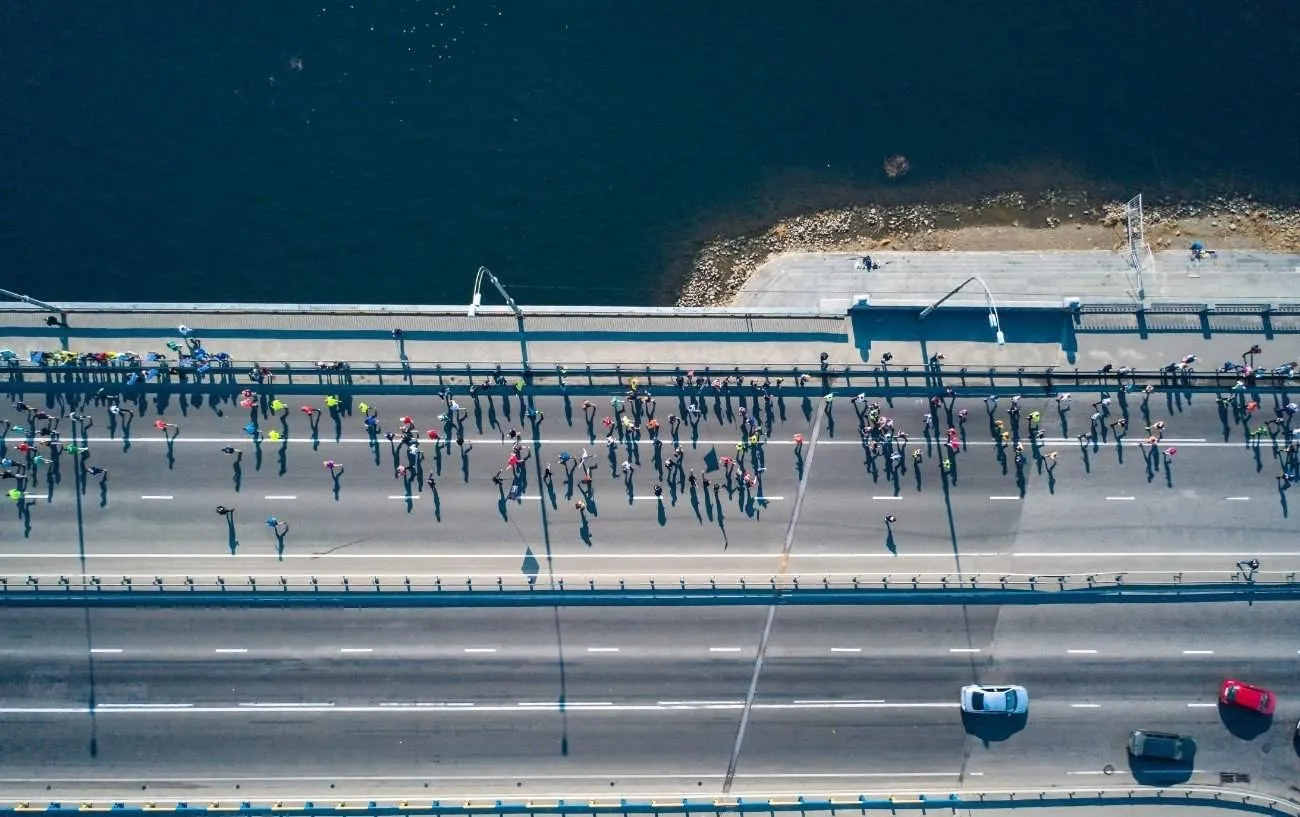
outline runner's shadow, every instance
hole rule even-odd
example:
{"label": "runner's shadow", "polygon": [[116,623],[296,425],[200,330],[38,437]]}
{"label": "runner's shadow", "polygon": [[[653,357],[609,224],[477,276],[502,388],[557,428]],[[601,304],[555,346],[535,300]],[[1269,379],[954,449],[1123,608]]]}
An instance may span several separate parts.
{"label": "runner's shadow", "polygon": [[232,556],[236,555],[239,546],[234,519],[234,512],[225,514],[227,526],[227,543],[230,555]]}
{"label": "runner's shadow", "polygon": [[1282,513],[1284,518],[1289,518],[1289,508],[1286,494],[1287,484],[1279,479],[1279,485],[1278,489],[1279,497]]}
{"label": "runner's shadow", "polygon": [[106,507],[108,502],[108,475],[104,473],[101,477],[99,484],[99,504],[101,508]]}
{"label": "runner's shadow", "polygon": [[658,522],[661,527],[666,526],[667,521],[666,510],[662,497],[659,497],[657,503],[657,518]]}

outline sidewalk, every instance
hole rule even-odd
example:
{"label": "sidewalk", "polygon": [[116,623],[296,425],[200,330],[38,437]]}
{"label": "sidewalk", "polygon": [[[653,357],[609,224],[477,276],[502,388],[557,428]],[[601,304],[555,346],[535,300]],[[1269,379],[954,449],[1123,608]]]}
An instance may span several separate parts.
{"label": "sidewalk", "polygon": [[[1136,281],[1123,254],[1102,252],[881,252],[872,258],[880,269],[862,269],[859,255],[840,253],[790,253],[773,259],[759,269],[728,308],[661,308],[523,307],[522,322],[504,306],[484,306],[471,318],[467,306],[371,306],[303,304],[86,304],[54,302],[69,316],[66,328],[45,326],[47,313],[23,303],[0,304],[0,344],[25,359],[32,350],[160,352],[185,323],[211,352],[225,351],[242,364],[347,360],[360,366],[371,363],[518,365],[525,355],[533,368],[593,365],[710,367],[816,364],[824,352],[831,366],[878,361],[888,352],[897,366],[920,367],[938,353],[949,367],[1005,368],[1054,366],[1095,370],[1107,364],[1153,370],[1195,353],[1204,369],[1237,359],[1256,342],[1265,348],[1260,364],[1270,366],[1300,358],[1300,291],[1300,256],[1228,250],[1196,262],[1184,251],[1157,253],[1154,272],[1144,282],[1148,303],[1216,304],[1219,312],[1203,313],[1194,305],[1137,316]],[[919,311],[974,275],[980,275],[997,303],[1006,345],[994,344],[983,289],[972,283],[922,322]],[[1270,317],[1231,310],[1230,304],[1276,304],[1284,308]],[[1081,298],[1085,312],[1072,315],[1063,300]],[[854,307],[865,294],[868,307]]]}
{"label": "sidewalk", "polygon": [[[1126,303],[1136,302],[1137,286],[1124,254],[1106,251],[1042,252],[879,252],[871,256],[880,269],[868,271],[860,266],[861,253],[788,253],[775,257],[756,270],[734,299],[733,307],[762,307],[844,309],[860,294],[869,295],[872,302],[930,304],[974,274],[982,277],[999,306],[1030,302],[1059,305],[1067,297]],[[1195,262],[1185,250],[1155,253],[1155,273],[1146,275],[1143,282],[1148,300],[1199,303],[1232,302],[1300,302],[1300,255],[1274,254],[1250,251],[1219,251],[1216,256]],[[948,303],[983,305],[986,295],[973,284]]]}

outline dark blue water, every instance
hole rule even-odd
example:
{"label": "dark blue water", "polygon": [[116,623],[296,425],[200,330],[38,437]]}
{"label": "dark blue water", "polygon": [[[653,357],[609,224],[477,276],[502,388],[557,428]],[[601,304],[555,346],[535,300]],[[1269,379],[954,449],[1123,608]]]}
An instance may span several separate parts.
{"label": "dark blue water", "polygon": [[[664,303],[701,240],[806,207],[919,191],[967,195],[972,174],[1010,189],[1063,172],[1091,187],[1139,192],[1227,190],[1284,198],[1300,188],[1300,8],[1294,1],[973,3],[777,2],[759,0],[700,3],[359,0],[355,2],[88,1],[0,3],[0,285],[50,299],[114,299],[465,303],[478,265],[489,265],[522,303]],[[880,160],[897,151],[909,156],[913,170],[900,187],[886,188]]]}

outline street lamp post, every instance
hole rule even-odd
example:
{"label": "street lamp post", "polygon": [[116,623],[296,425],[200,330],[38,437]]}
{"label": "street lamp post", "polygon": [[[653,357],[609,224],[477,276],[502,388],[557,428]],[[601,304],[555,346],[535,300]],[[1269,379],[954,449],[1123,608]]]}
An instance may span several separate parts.
{"label": "street lamp post", "polygon": [[990,327],[995,333],[995,340],[998,346],[1005,346],[1005,335],[1001,329],[995,301],[991,292],[986,283],[978,276],[971,276],[931,305],[922,310],[918,316],[918,320],[924,320],[940,306],[972,282],[977,282],[984,291],[989,309],[988,318]]}
{"label": "street lamp post", "polygon": [[482,285],[485,277],[489,280],[501,295],[516,318],[521,347],[521,360],[524,371],[528,370],[528,361],[524,320],[524,314],[518,304],[506,291],[499,279],[485,266],[480,266],[477,272],[473,289],[471,302],[467,313],[470,318],[476,317],[476,313],[482,302]]}
{"label": "street lamp post", "polygon": [[52,304],[21,294],[4,289],[0,289],[0,295],[22,302],[27,303],[58,315],[61,323],[66,323],[66,312],[62,309]]}

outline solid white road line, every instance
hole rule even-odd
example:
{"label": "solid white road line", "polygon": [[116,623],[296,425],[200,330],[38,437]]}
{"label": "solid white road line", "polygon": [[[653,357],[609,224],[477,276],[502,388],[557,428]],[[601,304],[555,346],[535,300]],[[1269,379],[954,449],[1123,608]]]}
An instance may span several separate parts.
{"label": "solid white road line", "polygon": [[1098,652],[1096,649],[1068,649],[1067,654],[1075,655],[1094,654]]}
{"label": "solid white road line", "polygon": [[1225,497],[1225,501],[1249,501],[1251,497],[1245,496],[1234,496],[1230,497]]}
{"label": "solid white road line", "polygon": [[217,648],[213,651],[218,654],[243,654],[248,652],[248,649],[244,648]]}
{"label": "solid white road line", "polygon": [[742,649],[739,647],[709,647],[709,653],[739,653]]}
{"label": "solid white road line", "polygon": [[901,496],[873,496],[873,500],[880,501],[896,501],[901,500]]}
{"label": "solid white road line", "polygon": [[338,649],[340,653],[351,654],[373,653],[373,648],[353,648],[346,647]]}
{"label": "solid white road line", "polygon": [[1219,705],[1216,703],[1212,703],[1195,702],[1186,704],[1190,708],[1215,708]]}
{"label": "solid white road line", "polygon": [[858,653],[862,652],[862,648],[852,648],[832,647],[829,652],[836,653]]}
{"label": "solid white road line", "polygon": [[387,499],[394,500],[413,500],[418,499],[421,495],[389,495]]}
{"label": "solid white road line", "polygon": [[119,654],[123,652],[123,649],[119,648],[93,648],[89,651],[93,654]]}
{"label": "solid white road line", "polygon": [[949,648],[949,653],[977,653],[981,652],[981,648]]}
{"label": "solid white road line", "polygon": [[263,497],[266,500],[296,500],[298,496],[294,495],[267,495]]}
{"label": "solid white road line", "polygon": [[991,496],[988,498],[992,501],[1017,501],[1021,498],[1017,496]]}
{"label": "solid white road line", "polygon": [[1185,655],[1213,655],[1215,651],[1211,650],[1184,650],[1181,652]]}
{"label": "solid white road line", "polygon": [[175,496],[171,495],[141,495],[141,500],[173,500]]}
{"label": "solid white road line", "polygon": [[618,653],[620,648],[614,647],[589,647],[585,649],[589,653]]}
{"label": "solid white road line", "polygon": [[1076,703],[1071,705],[1072,708],[1086,708],[1093,709],[1100,708],[1100,704],[1090,703]]}
{"label": "solid white road line", "polygon": [[1108,496],[1104,498],[1108,501],[1135,501],[1135,496]]}
{"label": "solid white road line", "polygon": [[497,648],[464,648],[464,653],[493,653],[497,652]]}

